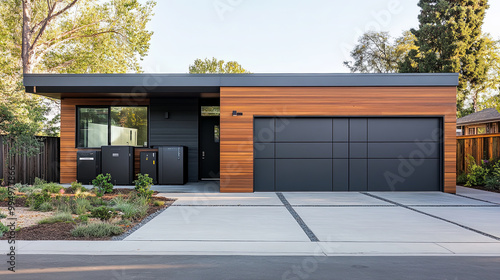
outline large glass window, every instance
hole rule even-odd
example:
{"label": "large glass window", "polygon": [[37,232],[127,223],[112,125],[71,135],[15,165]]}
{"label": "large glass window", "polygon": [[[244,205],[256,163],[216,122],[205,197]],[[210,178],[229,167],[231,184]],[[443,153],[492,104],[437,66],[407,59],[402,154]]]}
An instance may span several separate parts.
{"label": "large glass window", "polygon": [[102,108],[78,107],[78,125],[77,146],[82,147],[97,148],[106,145],[148,146],[147,138],[148,122],[148,114],[147,107],[120,107],[113,106]]}
{"label": "large glass window", "polygon": [[78,112],[79,116],[78,129],[78,134],[77,147],[99,147],[104,145],[108,145],[108,108],[79,108]]}

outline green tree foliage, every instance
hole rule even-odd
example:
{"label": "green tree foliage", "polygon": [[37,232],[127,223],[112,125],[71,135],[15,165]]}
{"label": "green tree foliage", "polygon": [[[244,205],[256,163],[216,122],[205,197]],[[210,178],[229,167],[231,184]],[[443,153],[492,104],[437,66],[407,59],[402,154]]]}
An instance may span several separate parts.
{"label": "green tree foliage", "polygon": [[400,38],[392,39],[388,32],[379,32],[369,31],[362,35],[359,39],[357,44],[351,52],[352,61],[345,61],[344,65],[349,68],[351,72],[372,73],[393,73],[398,72],[399,63],[403,61],[409,51],[416,48],[414,44],[415,36],[410,32],[406,30]]}
{"label": "green tree foliage", "polygon": [[487,0],[420,0],[418,6],[422,9],[419,18],[419,29],[410,30],[416,37],[415,45],[418,49],[410,51],[404,62],[400,64],[400,72],[441,73],[460,73],[459,92],[457,96],[457,107],[459,111],[463,109],[466,98],[478,90],[486,81],[488,70],[488,63],[485,57],[487,45],[481,30],[486,10],[488,6]]}
{"label": "green tree foliage", "polygon": [[215,58],[210,59],[206,58],[204,60],[198,59],[195,60],[193,65],[189,65],[189,74],[196,74],[219,73],[251,73],[243,68],[240,64],[235,61],[230,61],[226,62],[223,60],[218,60]]}
{"label": "green tree foliage", "polygon": [[136,0],[10,0],[0,2],[0,71],[0,106],[1,116],[0,133],[9,134],[16,143],[22,139],[29,142],[18,144],[24,146],[34,143],[33,135],[58,135],[59,112],[50,112],[59,108],[57,101],[25,93],[22,84],[22,73],[120,73],[132,71],[141,71],[138,61],[147,55],[152,34],[145,26],[150,21],[155,2],[151,0],[142,5]]}

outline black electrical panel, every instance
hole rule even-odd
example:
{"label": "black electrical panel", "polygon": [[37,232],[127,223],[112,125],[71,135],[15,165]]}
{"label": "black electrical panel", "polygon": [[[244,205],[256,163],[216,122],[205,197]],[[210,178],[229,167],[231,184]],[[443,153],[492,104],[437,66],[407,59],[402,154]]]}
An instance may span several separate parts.
{"label": "black electrical panel", "polygon": [[160,185],[179,185],[187,183],[187,155],[188,151],[186,146],[159,146],[158,163],[158,176]]}
{"label": "black electrical panel", "polygon": [[153,184],[157,184],[157,167],[158,163],[157,152],[151,151],[143,151],[145,152],[140,152],[140,173],[144,175],[144,174],[148,174],[150,178],[154,179],[153,180]]}
{"label": "black electrical panel", "polygon": [[134,147],[130,146],[101,146],[102,156],[102,173],[104,174],[109,173],[111,176],[111,182],[115,185],[131,185],[133,181],[134,175]]}
{"label": "black electrical panel", "polygon": [[92,180],[96,178],[101,172],[101,152],[93,150],[82,150],[77,152],[77,181],[83,184],[88,184],[86,185],[92,184]]}

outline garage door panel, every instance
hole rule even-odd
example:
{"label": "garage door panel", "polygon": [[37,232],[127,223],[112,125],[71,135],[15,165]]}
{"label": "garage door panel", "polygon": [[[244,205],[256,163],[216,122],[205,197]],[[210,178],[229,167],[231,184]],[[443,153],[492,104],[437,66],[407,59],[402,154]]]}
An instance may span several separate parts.
{"label": "garage door panel", "polygon": [[368,191],[437,191],[436,186],[439,186],[439,182],[440,178],[439,173],[439,159],[426,159],[417,161],[413,161],[406,159],[370,159],[368,162]]}
{"label": "garage door panel", "polygon": [[347,159],[333,159],[333,191],[349,191],[349,160]]}
{"label": "garage door panel", "polygon": [[254,143],[254,156],[256,159],[259,158],[269,158],[273,159],[275,156],[274,148],[275,144],[273,143]]}
{"label": "garage door panel", "polygon": [[254,176],[254,191],[258,192],[259,191],[274,191],[274,178],[275,174],[274,165],[274,159],[255,159]]}
{"label": "garage door panel", "polygon": [[367,159],[349,159],[349,191],[367,191]]}
{"label": "garage door panel", "polygon": [[348,139],[349,135],[349,119],[345,118],[346,119],[333,119],[333,142],[346,142],[350,139]]}
{"label": "garage door panel", "polygon": [[349,141],[354,142],[366,142],[367,140],[367,119],[361,118],[354,118],[349,120]]}
{"label": "garage door panel", "polygon": [[276,143],[276,158],[288,158],[303,159],[328,158],[328,159],[332,158],[332,145],[329,143]]}
{"label": "garage door panel", "polygon": [[435,142],[420,142],[418,143],[368,143],[368,158],[391,158],[396,159],[400,157],[405,158],[429,158],[439,159],[439,143]]}
{"label": "garage door panel", "polygon": [[328,159],[276,159],[276,191],[332,191],[332,160]]}
{"label": "garage door panel", "polygon": [[368,120],[368,141],[396,142],[407,141],[414,141],[435,140],[435,134],[440,126],[438,118],[374,118]]}
{"label": "garage door panel", "polygon": [[259,143],[270,143],[275,141],[274,131],[275,127],[275,120],[272,118],[255,118],[254,121],[254,142]]}
{"label": "garage door panel", "polygon": [[332,142],[332,118],[319,118],[291,118],[289,119],[282,119],[283,123],[281,127],[276,126],[276,142]]}
{"label": "garage door panel", "polygon": [[349,152],[350,158],[367,158],[367,143],[350,143],[349,146]]}
{"label": "garage door panel", "polygon": [[336,159],[347,159],[349,156],[349,144],[347,143],[333,143],[333,158]]}

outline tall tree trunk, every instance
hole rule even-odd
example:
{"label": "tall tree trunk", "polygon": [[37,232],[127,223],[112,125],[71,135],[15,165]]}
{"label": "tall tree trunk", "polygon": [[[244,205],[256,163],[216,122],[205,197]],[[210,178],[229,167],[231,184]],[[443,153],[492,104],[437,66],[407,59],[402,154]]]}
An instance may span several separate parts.
{"label": "tall tree trunk", "polygon": [[32,34],[30,29],[30,25],[32,12],[32,8],[30,0],[23,0],[23,6],[22,4],[23,13],[23,17],[22,40],[22,52],[21,56],[23,68],[23,73],[31,73],[33,69],[31,63],[31,40]]}

